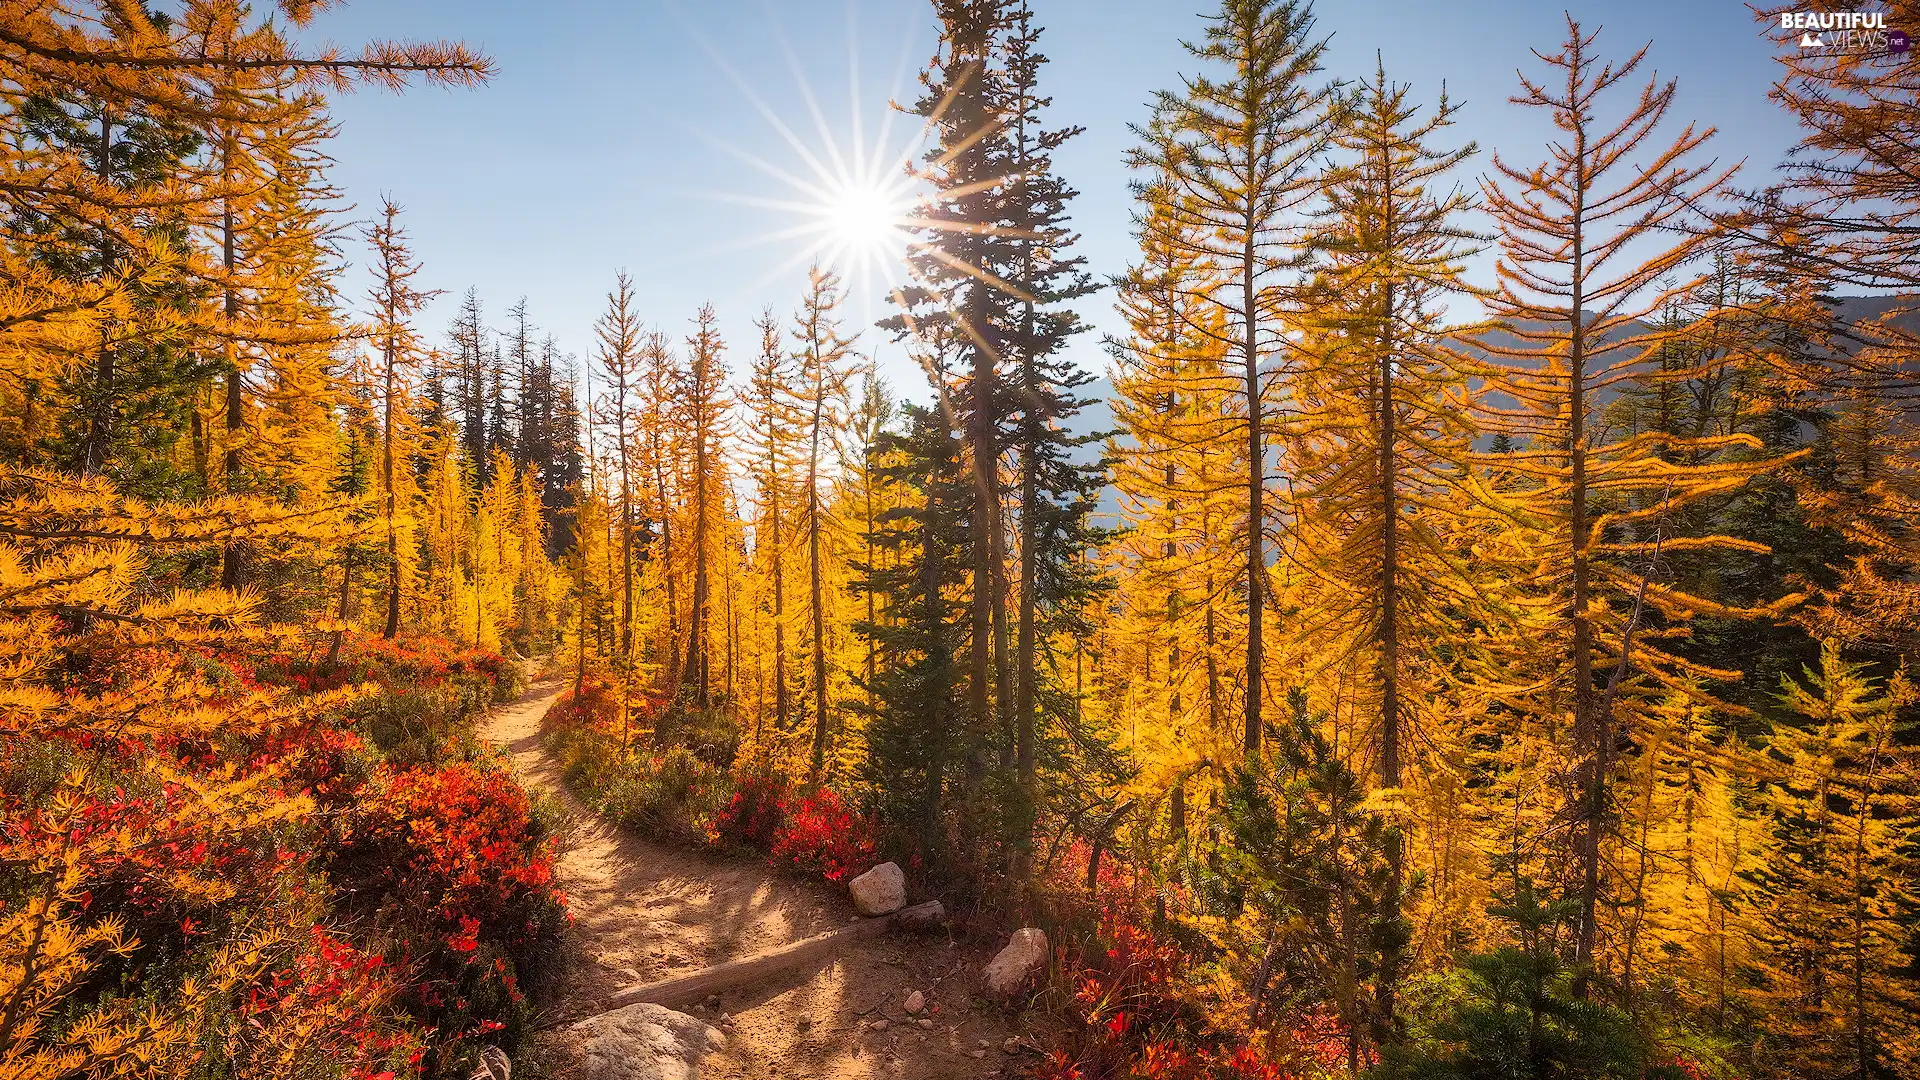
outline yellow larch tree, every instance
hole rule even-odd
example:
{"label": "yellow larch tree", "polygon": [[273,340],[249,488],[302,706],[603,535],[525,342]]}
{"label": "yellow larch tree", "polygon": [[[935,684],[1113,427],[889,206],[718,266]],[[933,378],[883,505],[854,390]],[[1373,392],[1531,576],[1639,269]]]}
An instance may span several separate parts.
{"label": "yellow larch tree", "polygon": [[1328,144],[1332,89],[1316,81],[1327,42],[1314,39],[1311,10],[1293,0],[1228,1],[1208,21],[1204,38],[1186,48],[1207,70],[1185,78],[1182,89],[1157,95],[1154,121],[1137,131],[1142,144],[1129,158],[1164,190],[1159,215],[1146,223],[1161,226],[1163,242],[1193,261],[1193,274],[1177,287],[1216,316],[1192,323],[1192,332],[1216,335],[1236,380],[1233,405],[1244,447],[1240,460],[1245,497],[1239,520],[1217,522],[1217,535],[1234,538],[1242,550],[1246,619],[1241,743],[1249,755],[1257,751],[1263,734],[1263,706],[1269,687],[1265,657],[1272,499],[1268,491],[1271,444],[1284,379],[1300,359],[1287,342],[1288,312],[1297,309],[1297,273],[1309,258],[1304,211],[1320,192],[1318,168]]}
{"label": "yellow larch tree", "polygon": [[[1114,483],[1128,526],[1107,555],[1119,571],[1104,692],[1141,767],[1139,796],[1168,806],[1167,836],[1177,840],[1188,832],[1187,806],[1212,786],[1190,787],[1210,763],[1230,760],[1242,738],[1231,722],[1228,666],[1245,623],[1237,550],[1222,535],[1238,513],[1236,477],[1244,476],[1244,452],[1231,400],[1237,387],[1227,367],[1221,313],[1193,293],[1200,262],[1187,245],[1168,242],[1177,218],[1164,206],[1172,191],[1160,184],[1142,184],[1137,192],[1145,205],[1137,231],[1143,253],[1122,284],[1120,303],[1131,333],[1108,344],[1114,363],[1114,417],[1122,435],[1112,445]],[[1154,815],[1142,815],[1151,830]]]}
{"label": "yellow larch tree", "polygon": [[[1315,243],[1323,260],[1308,291],[1290,404],[1300,414],[1282,435],[1295,533],[1275,574],[1288,611],[1286,654],[1310,699],[1322,703],[1355,774],[1371,779],[1374,809],[1386,815],[1388,880],[1378,917],[1383,948],[1373,982],[1372,1038],[1379,1043],[1396,1038],[1396,998],[1412,933],[1403,911],[1410,873],[1407,852],[1416,819],[1406,789],[1421,787],[1418,802],[1461,791],[1457,784],[1426,785],[1425,776],[1463,768],[1456,654],[1488,616],[1458,521],[1473,434],[1466,421],[1465,380],[1444,343],[1442,304],[1466,295],[1462,263],[1478,240],[1461,222],[1473,199],[1446,178],[1476,148],[1442,149],[1433,144],[1455,120],[1446,97],[1424,118],[1405,84],[1392,83],[1380,67],[1354,88],[1337,116],[1332,139],[1346,159],[1325,178],[1327,204]],[[1450,818],[1462,807],[1435,808]],[[1434,867],[1441,881],[1451,868]]]}
{"label": "yellow larch tree", "polygon": [[811,268],[808,289],[794,318],[795,406],[799,413],[805,456],[797,478],[800,486],[799,528],[807,544],[810,675],[812,739],[808,775],[813,783],[820,780],[834,723],[834,692],[829,657],[836,647],[829,637],[829,605],[843,590],[829,580],[841,524],[832,519],[829,469],[843,437],[855,339],[842,334],[838,310],[843,295],[839,277],[831,269]]}
{"label": "yellow larch tree", "polygon": [[1678,646],[1695,614],[1728,610],[1663,579],[1662,557],[1678,552],[1765,550],[1762,545],[1720,534],[1676,535],[1674,512],[1694,501],[1736,490],[1768,466],[1761,458],[1701,457],[1733,448],[1760,450],[1759,440],[1745,433],[1698,436],[1656,430],[1615,438],[1597,416],[1601,398],[1643,374],[1685,330],[1645,318],[1700,284],[1696,263],[1711,235],[1697,215],[1721,191],[1731,171],[1696,159],[1713,132],[1688,126],[1663,145],[1650,145],[1675,100],[1675,83],[1651,80],[1629,107],[1610,117],[1603,106],[1644,61],[1644,48],[1620,64],[1602,62],[1594,51],[1595,35],[1570,18],[1561,50],[1543,55],[1547,77],[1524,77],[1516,103],[1548,112],[1560,134],[1542,164],[1520,167],[1498,153],[1482,190],[1499,236],[1498,286],[1485,301],[1496,328],[1471,340],[1486,360],[1482,418],[1512,448],[1487,458],[1507,483],[1482,489],[1505,520],[1496,546],[1479,552],[1489,566],[1510,566],[1506,600],[1523,612],[1500,635],[1484,684],[1494,702],[1553,736],[1570,732],[1562,824],[1571,849],[1549,865],[1580,904],[1575,961],[1620,963],[1616,934],[1602,941],[1603,905],[1614,893],[1612,809],[1620,740],[1638,728],[1652,700],[1738,674],[1690,661]]}
{"label": "yellow larch tree", "polygon": [[[753,524],[753,563],[759,583],[759,606],[769,629],[771,657],[763,677],[771,684],[772,716],[775,733],[790,731],[794,714],[790,660],[788,561],[793,534],[789,527],[799,498],[795,473],[802,456],[803,417],[799,404],[797,378],[779,321],[770,307],[755,323],[761,339],[742,402],[746,415],[748,471],[755,487],[757,512]],[[764,701],[755,711],[754,733],[763,733]]]}
{"label": "yellow larch tree", "polygon": [[1763,790],[1772,830],[1765,862],[1752,871],[1759,916],[1754,922],[1762,1003],[1774,1038],[1761,1056],[1769,1075],[1820,1078],[1914,1075],[1920,1060],[1920,1000],[1909,974],[1910,914],[1916,904],[1915,845],[1920,842],[1920,765],[1909,717],[1920,696],[1902,670],[1878,679],[1866,664],[1846,660],[1836,640],[1824,642],[1818,668],[1783,681],[1782,699],[1787,715],[1765,742],[1769,768]]}
{"label": "yellow larch tree", "polygon": [[390,639],[398,634],[404,593],[413,589],[417,563],[414,510],[420,494],[414,464],[421,436],[414,386],[418,370],[428,359],[411,321],[432,294],[415,288],[412,280],[420,270],[410,253],[398,221],[400,208],[389,201],[383,203],[380,220],[365,232],[377,260],[375,283],[369,294],[373,319],[367,338],[377,354],[366,367],[355,369],[370,381],[369,397],[377,403],[380,420],[379,469],[374,491],[379,507],[386,557],[383,636]]}

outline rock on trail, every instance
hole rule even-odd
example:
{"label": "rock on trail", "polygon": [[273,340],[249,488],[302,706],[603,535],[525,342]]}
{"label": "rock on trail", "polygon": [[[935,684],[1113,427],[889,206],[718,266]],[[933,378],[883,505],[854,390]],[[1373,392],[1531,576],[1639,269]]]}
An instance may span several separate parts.
{"label": "rock on trail", "polygon": [[581,1021],[568,1029],[568,1034],[578,1041],[582,1061],[575,1074],[583,1080],[691,1080],[699,1075],[699,1063],[708,1054],[725,1046],[724,1034],[696,1018],[655,1005],[643,1003],[632,1005]]}
{"label": "rock on trail", "polygon": [[883,916],[899,910],[905,906],[906,894],[904,873],[896,863],[889,861],[880,864],[849,881],[849,889],[855,909],[863,916]]}
{"label": "rock on trail", "polygon": [[1048,939],[1043,930],[1028,927],[1014,931],[1008,944],[986,967],[982,976],[985,992],[997,998],[1011,998],[1029,985],[1047,965],[1050,955]]}

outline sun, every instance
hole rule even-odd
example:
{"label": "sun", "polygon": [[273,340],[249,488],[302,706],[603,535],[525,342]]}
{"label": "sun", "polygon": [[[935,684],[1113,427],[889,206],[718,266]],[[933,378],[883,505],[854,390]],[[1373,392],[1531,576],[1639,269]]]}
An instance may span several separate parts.
{"label": "sun", "polygon": [[838,185],[828,191],[822,208],[823,224],[832,244],[851,254],[871,256],[884,256],[903,241],[902,224],[909,211],[901,192],[870,181],[858,181]]}

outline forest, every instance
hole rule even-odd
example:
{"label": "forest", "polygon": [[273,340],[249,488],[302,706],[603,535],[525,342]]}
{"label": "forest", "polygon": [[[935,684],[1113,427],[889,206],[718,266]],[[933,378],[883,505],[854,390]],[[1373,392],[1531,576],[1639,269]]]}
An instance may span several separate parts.
{"label": "forest", "polygon": [[[499,64],[459,41],[312,46],[325,0],[0,0],[0,1078],[352,1078],[570,1076],[535,1053],[581,953],[565,854],[582,812],[656,845],[839,884],[886,859],[948,909],[956,949],[1043,927],[1046,966],[1012,998],[969,1005],[1022,1033],[946,1072],[799,1073],[1114,1080],[1513,1078],[1920,1080],[1920,587],[1920,67],[1884,37],[1781,52],[1772,99],[1802,140],[1782,161],[1733,163],[1630,31],[1579,22],[1519,57],[1510,100],[1473,105],[1543,117],[1552,138],[1490,150],[1457,136],[1460,104],[1330,43],[1306,0],[1219,0],[1192,17],[1182,65],[1132,120],[1132,261],[1092,266],[1055,156],[1084,130],[1051,101],[1044,0],[930,0],[936,47],[900,112],[924,134],[886,317],[864,326],[842,267],[820,260],[799,295],[729,341],[716,310],[658,311],[645,274],[612,273],[586,357],[567,352],[525,299],[487,297],[417,256],[399,200],[351,207],[328,177],[338,95],[427,85],[483,95]],[[547,686],[537,734],[565,790],[538,788],[485,731],[488,715]],[[874,357],[901,351],[925,377],[895,386]],[[462,295],[450,327],[423,324],[443,285]],[[1883,25],[1920,26],[1920,2],[1895,0]],[[1117,308],[1124,332],[1095,334],[1088,305]],[[1744,12],[1756,37],[1782,25],[1772,8]]]}

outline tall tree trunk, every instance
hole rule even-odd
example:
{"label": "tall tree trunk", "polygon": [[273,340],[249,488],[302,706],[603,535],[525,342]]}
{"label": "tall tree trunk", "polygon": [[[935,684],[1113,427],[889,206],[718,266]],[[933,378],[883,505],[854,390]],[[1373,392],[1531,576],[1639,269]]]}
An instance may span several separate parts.
{"label": "tall tree trunk", "polygon": [[[922,560],[920,574],[923,634],[936,669],[943,675],[947,672],[944,638],[947,632],[943,619],[944,589],[940,544],[937,527],[939,508],[934,484],[929,482],[924,513],[920,528]],[[920,807],[919,841],[921,858],[929,862],[938,856],[940,844],[940,821],[947,748],[951,745],[947,730],[929,730],[926,734],[930,744],[926,780]],[[936,693],[947,689],[941,682],[935,682]],[[947,437],[942,433],[943,445]]]}
{"label": "tall tree trunk", "polygon": [[[1218,628],[1215,605],[1216,587],[1212,560],[1208,559],[1204,585],[1206,599],[1203,615],[1203,634],[1206,651],[1205,659],[1209,731],[1221,733],[1225,722],[1224,696],[1218,653]],[[1211,503],[1203,499],[1201,505],[1201,536],[1212,537]]]}
{"label": "tall tree trunk", "polygon": [[[241,368],[238,345],[233,336],[239,313],[239,297],[231,279],[236,267],[236,240],[235,217],[230,196],[223,200],[222,224],[223,308],[226,321],[226,333],[223,346],[225,371],[225,431],[227,442],[223,465],[226,493],[237,493],[244,486],[241,478],[242,460],[240,442],[245,423],[243,374]],[[238,589],[241,583],[244,551],[238,541],[230,541],[223,548],[221,585],[227,589]],[[222,178],[224,184],[232,184],[232,134],[229,130],[222,152]]]}
{"label": "tall tree trunk", "polygon": [[1033,415],[1039,398],[1032,356],[1033,307],[1030,302],[1026,305],[1022,331],[1026,339],[1021,362],[1024,410],[1020,468],[1020,577],[1018,590],[1017,675],[1015,698],[1016,727],[1015,735],[1018,800],[1015,823],[1013,876],[1016,888],[1026,888],[1031,871],[1032,832],[1037,814],[1036,704],[1037,696],[1037,607],[1036,584],[1038,527],[1037,521],[1038,483],[1036,461],[1039,419]]}
{"label": "tall tree trunk", "polygon": [[[693,683],[693,701],[698,708],[705,709],[710,705],[709,643],[707,630],[709,591],[708,573],[710,468],[708,438],[708,417],[697,414],[693,420],[693,451],[694,517],[691,541],[692,589],[688,614],[688,648],[683,672]],[[693,376],[697,394],[705,394],[709,376],[707,368],[711,359],[695,351]]]}
{"label": "tall tree trunk", "polygon": [[[1381,609],[1376,631],[1381,693],[1381,721],[1379,773],[1381,787],[1391,790],[1401,787],[1399,676],[1399,521],[1397,479],[1397,412],[1394,389],[1397,344],[1393,330],[1394,288],[1390,281],[1385,287],[1381,346],[1377,370],[1378,391],[1379,493],[1382,517]],[[1388,879],[1382,906],[1390,933],[1382,949],[1380,975],[1376,982],[1377,1042],[1392,1039],[1395,1027],[1396,997],[1402,954],[1399,937],[1404,888],[1405,843],[1398,824],[1390,824],[1384,839]],[[1390,220],[1384,234],[1393,235]]]}
{"label": "tall tree trunk", "polygon": [[819,468],[822,438],[827,420],[828,358],[823,352],[825,345],[820,339],[817,313],[809,321],[811,340],[809,349],[811,404],[806,501],[809,559],[810,612],[812,635],[813,710],[814,726],[809,777],[810,783],[819,783],[822,777],[831,719],[828,696],[825,627],[822,534],[823,525],[819,494]]}
{"label": "tall tree trunk", "polygon": [[1248,628],[1243,748],[1250,758],[1258,754],[1262,740],[1264,541],[1264,483],[1263,408],[1258,348],[1258,324],[1255,240],[1259,223],[1250,202],[1244,226],[1241,278],[1243,311],[1244,391],[1246,398],[1248,432],[1247,547],[1247,606]]}
{"label": "tall tree trunk", "polygon": [[729,541],[725,578],[726,598],[725,623],[727,630],[725,657],[726,668],[723,686],[730,715],[738,722],[738,698],[736,693],[735,678],[739,657],[739,618],[737,604],[739,560],[735,557],[737,553]]}
{"label": "tall tree trunk", "polygon": [[[869,429],[863,454],[865,461],[865,474],[863,484],[865,529],[863,535],[864,552],[869,569],[874,565],[875,553],[872,541],[875,527],[875,514],[873,492],[872,433]],[[866,635],[865,675],[867,708],[870,714],[876,706],[877,648],[875,637],[870,633]],[[877,603],[876,590],[868,589],[865,594],[866,622],[869,627],[877,626]]]}
{"label": "tall tree trunk", "polygon": [[816,482],[819,412],[816,404],[815,435],[808,476],[808,521],[810,608],[812,635],[812,665],[814,700],[814,726],[809,779],[811,783],[818,783],[822,777],[830,720],[828,704],[827,669],[825,644],[824,589],[821,543],[822,526]]}
{"label": "tall tree trunk", "polygon": [[583,690],[586,671],[586,645],[588,632],[587,563],[584,541],[585,531],[578,528],[577,516],[575,533],[580,540],[576,553],[577,568],[576,577],[576,593],[578,601],[576,664],[573,693],[576,704]]}
{"label": "tall tree trunk", "polygon": [[382,436],[382,471],[385,495],[384,508],[388,578],[386,614],[382,637],[390,640],[396,637],[400,618],[401,569],[398,547],[394,434],[396,399],[396,343],[389,337],[383,348],[384,382]]}
{"label": "tall tree trunk", "polygon": [[[1580,913],[1576,936],[1577,992],[1585,996],[1597,935],[1597,911],[1600,882],[1600,853],[1606,798],[1609,735],[1600,729],[1604,721],[1594,706],[1594,678],[1592,666],[1592,628],[1588,613],[1590,588],[1585,429],[1585,316],[1582,308],[1584,297],[1584,183],[1575,185],[1574,224],[1570,255],[1569,427],[1568,432],[1572,596],[1571,600],[1574,732],[1580,760],[1576,791],[1582,824],[1578,850]],[[1574,132],[1576,160],[1586,161],[1585,126],[1578,126]]]}
{"label": "tall tree trunk", "polygon": [[[93,400],[88,403],[88,428],[83,450],[83,473],[96,476],[104,469],[112,436],[113,398],[116,391],[116,359],[109,329],[102,323],[92,385]],[[102,109],[100,120],[99,158],[98,176],[104,183],[111,183],[112,140],[113,122],[111,114]],[[111,271],[113,261],[111,239],[102,238],[99,249],[102,273]]]}
{"label": "tall tree trunk", "polygon": [[[976,343],[970,379],[971,410],[967,420],[967,436],[975,503],[971,517],[972,594],[970,598],[969,687],[969,710],[978,735],[984,736],[993,724],[994,675],[998,667],[994,620],[1000,574],[995,564],[998,527],[998,454],[993,423],[995,360],[992,351]],[[969,325],[980,327],[983,304],[974,299],[968,306]],[[975,285],[969,292],[970,299],[984,286]]]}
{"label": "tall tree trunk", "polygon": [[661,557],[661,570],[667,596],[668,620],[667,632],[668,652],[665,686],[678,687],[682,675],[680,645],[680,615],[677,580],[675,573],[671,508],[667,500],[666,464],[662,459],[664,452],[656,436],[653,456],[656,502],[660,515]]}
{"label": "tall tree trunk", "polygon": [[787,673],[784,552],[777,482],[770,487],[769,504],[773,578],[774,666],[776,726],[782,733],[790,729],[791,704]]}
{"label": "tall tree trunk", "polygon": [[621,483],[618,504],[620,518],[618,532],[621,549],[621,611],[619,645],[622,668],[630,681],[632,670],[633,578],[634,574],[631,455],[630,434],[627,427],[626,382],[624,377],[616,382],[615,396],[616,432]]}

